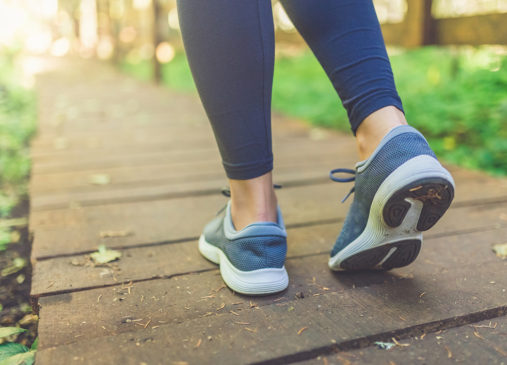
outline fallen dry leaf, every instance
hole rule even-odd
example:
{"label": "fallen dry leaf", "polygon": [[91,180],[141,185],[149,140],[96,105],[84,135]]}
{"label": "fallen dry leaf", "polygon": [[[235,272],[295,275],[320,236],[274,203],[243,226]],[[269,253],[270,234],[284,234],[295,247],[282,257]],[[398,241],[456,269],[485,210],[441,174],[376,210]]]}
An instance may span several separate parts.
{"label": "fallen dry leaf", "polygon": [[504,244],[497,244],[493,246],[493,251],[494,251],[496,255],[502,259],[506,259],[507,257],[507,243],[502,243]]}
{"label": "fallen dry leaf", "polygon": [[119,259],[122,255],[120,251],[113,250],[107,249],[105,245],[100,245],[97,252],[90,254],[90,256],[96,265],[97,264],[104,264]]}

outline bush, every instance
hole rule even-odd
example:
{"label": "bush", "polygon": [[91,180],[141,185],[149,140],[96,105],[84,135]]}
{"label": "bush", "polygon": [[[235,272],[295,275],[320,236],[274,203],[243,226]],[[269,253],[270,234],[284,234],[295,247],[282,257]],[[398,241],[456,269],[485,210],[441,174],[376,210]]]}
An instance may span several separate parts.
{"label": "bush", "polygon": [[5,51],[0,56],[0,178],[0,218],[7,216],[22,197],[26,194],[27,180],[30,169],[30,163],[28,143],[35,130],[35,105],[33,93],[20,85],[19,73],[16,69],[15,54]]}

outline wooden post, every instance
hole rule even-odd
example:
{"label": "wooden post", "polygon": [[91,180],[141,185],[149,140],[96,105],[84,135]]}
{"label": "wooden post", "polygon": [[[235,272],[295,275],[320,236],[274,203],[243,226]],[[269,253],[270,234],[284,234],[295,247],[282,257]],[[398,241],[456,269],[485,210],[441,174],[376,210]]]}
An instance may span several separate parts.
{"label": "wooden post", "polygon": [[153,14],[153,44],[154,48],[153,61],[153,78],[156,83],[160,83],[162,78],[161,71],[161,67],[160,63],[157,58],[156,52],[157,48],[161,41],[159,26],[160,19],[161,7],[158,0],[152,0]]}
{"label": "wooden post", "polygon": [[402,45],[408,48],[412,48],[435,43],[435,33],[434,20],[431,13],[432,4],[432,0],[407,0],[407,12],[403,22],[404,34],[404,38],[402,42]]}

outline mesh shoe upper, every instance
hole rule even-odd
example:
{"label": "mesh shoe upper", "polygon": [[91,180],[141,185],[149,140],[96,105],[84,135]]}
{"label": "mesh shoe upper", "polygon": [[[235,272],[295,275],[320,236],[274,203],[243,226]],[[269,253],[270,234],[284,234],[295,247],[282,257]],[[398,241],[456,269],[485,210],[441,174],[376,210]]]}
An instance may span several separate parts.
{"label": "mesh shoe upper", "polygon": [[409,126],[401,126],[393,129],[386,135],[372,155],[366,160],[356,164],[355,187],[354,199],[344,223],[342,230],[331,252],[331,256],[335,255],[360,235],[365,228],[367,223],[370,209],[375,194],[384,180],[397,168],[405,162],[419,155],[428,155],[436,158],[424,137],[415,129]]}
{"label": "mesh shoe upper", "polygon": [[286,232],[279,208],[278,211],[278,223],[266,222],[260,222],[251,224],[239,231],[236,231],[232,223],[230,212],[230,201],[225,210],[218,216],[205,226],[204,231],[204,235],[206,242],[215,246],[222,250],[233,265],[238,269],[242,271],[249,271],[267,268],[283,268],[287,249]]}

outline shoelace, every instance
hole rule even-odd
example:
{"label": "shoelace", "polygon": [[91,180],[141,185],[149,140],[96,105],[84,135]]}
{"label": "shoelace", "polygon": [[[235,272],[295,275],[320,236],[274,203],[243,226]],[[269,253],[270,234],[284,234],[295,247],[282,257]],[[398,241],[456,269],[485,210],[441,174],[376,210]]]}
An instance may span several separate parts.
{"label": "shoelace", "polygon": [[[229,197],[231,196],[230,187],[226,187],[228,186],[221,188],[221,194],[225,196],[225,197]],[[218,215],[224,211],[227,205],[227,203],[215,214]],[[273,184],[273,188],[276,189],[281,189],[282,187],[282,185],[277,184]]]}
{"label": "shoelace", "polygon": [[[332,181],[343,183],[355,181],[355,177],[356,171],[351,169],[339,168],[330,171],[329,176]],[[345,178],[340,178],[333,175],[337,174],[338,173],[343,173],[355,175],[353,177]],[[355,191],[355,187],[352,187],[352,188],[344,198],[343,198],[341,202],[344,203],[349,196]]]}

